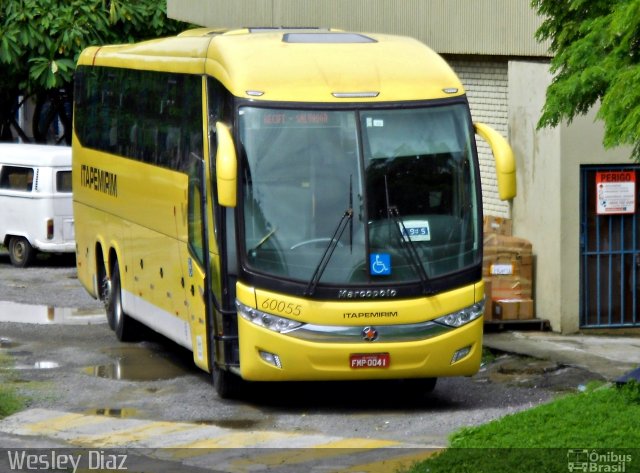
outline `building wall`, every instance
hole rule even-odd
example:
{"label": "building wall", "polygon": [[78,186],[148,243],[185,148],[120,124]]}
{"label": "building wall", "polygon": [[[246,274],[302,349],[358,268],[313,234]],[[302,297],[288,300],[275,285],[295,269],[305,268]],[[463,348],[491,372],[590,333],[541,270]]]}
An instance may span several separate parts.
{"label": "building wall", "polygon": [[604,150],[602,143],[604,132],[602,123],[596,120],[597,107],[584,116],[576,117],[571,124],[563,124],[556,128],[537,130],[537,124],[545,99],[546,88],[551,81],[548,62],[518,60],[509,62],[509,98],[508,102],[509,138],[516,157],[518,194],[513,203],[513,221],[514,234],[532,241],[535,259],[534,292],[537,318],[548,319],[554,331],[573,333],[579,329],[580,227],[580,166],[590,164],[629,164],[630,148]]}
{"label": "building wall", "polygon": [[560,263],[562,270],[562,285],[563,303],[560,329],[564,332],[572,332],[579,328],[579,317],[580,225],[580,165],[599,164],[597,165],[631,164],[631,147],[623,147],[607,150],[603,148],[604,127],[601,121],[595,121],[598,107],[594,107],[586,115],[574,119],[570,125],[565,124],[561,125],[560,151],[562,167],[559,185],[562,189],[560,204],[562,215],[562,223],[560,239],[562,256]]}
{"label": "building wall", "polygon": [[[480,122],[490,125],[504,136],[508,138],[508,105],[507,101],[508,89],[508,64],[506,59],[487,57],[469,57],[458,57],[446,58],[461,80],[467,93],[474,122]],[[483,199],[483,209],[485,214],[507,217],[511,216],[509,203],[500,200],[498,196],[497,183],[494,159],[489,146],[478,136],[476,140],[478,148],[480,164]]]}
{"label": "building wall", "polygon": [[554,330],[561,331],[561,315],[563,311],[563,296],[560,291],[562,280],[561,262],[562,250],[561,244],[562,214],[559,207],[562,197],[560,178],[562,170],[561,143],[561,132],[559,128],[537,130],[537,124],[545,99],[546,86],[551,80],[548,62],[510,61],[509,66],[508,119],[509,123],[509,137],[517,162],[517,180],[518,194],[513,203],[513,225],[515,235],[531,241],[535,257],[534,288],[535,311],[538,318],[549,319]]}
{"label": "building wall", "polygon": [[287,26],[317,26],[369,32],[400,34],[414,37],[424,42],[440,53],[447,54],[468,54],[512,56],[547,56],[548,44],[536,42],[534,35],[542,20],[531,8],[529,0],[403,0],[399,1],[381,0],[167,0],[168,17],[208,27]]}

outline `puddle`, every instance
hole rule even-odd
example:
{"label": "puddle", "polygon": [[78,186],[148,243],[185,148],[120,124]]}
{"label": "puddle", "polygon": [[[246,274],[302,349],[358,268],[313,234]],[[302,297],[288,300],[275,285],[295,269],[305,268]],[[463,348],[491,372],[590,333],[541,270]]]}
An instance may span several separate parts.
{"label": "puddle", "polygon": [[32,356],[33,352],[25,350],[19,350],[15,351],[8,351],[7,354],[13,357],[23,357]]}
{"label": "puddle", "polygon": [[11,367],[11,369],[16,370],[45,370],[59,368],[60,364],[54,361],[43,360],[41,361],[37,361],[32,364],[18,364]]}
{"label": "puddle", "polygon": [[117,418],[129,418],[135,416],[138,412],[138,410],[133,408],[98,408],[96,409],[91,409],[84,411],[84,414],[101,416]]}
{"label": "puddle", "polygon": [[251,419],[217,419],[215,420],[200,420],[194,421],[198,424],[207,425],[211,425],[223,428],[234,429],[249,429],[254,428],[259,425],[260,421]]}
{"label": "puddle", "polygon": [[485,366],[475,378],[476,382],[485,383],[490,382],[528,388],[540,388],[559,392],[568,391],[575,391],[580,385],[595,380],[603,380],[601,376],[580,368],[562,365],[548,360],[540,360],[524,357],[506,355]]}
{"label": "puddle", "polygon": [[14,342],[11,340],[7,338],[0,338],[0,349],[10,349],[15,348],[21,345],[20,343]]}
{"label": "puddle", "polygon": [[144,347],[133,346],[115,348],[106,352],[114,358],[111,363],[84,367],[83,372],[89,375],[100,378],[117,380],[138,381],[148,381],[172,379],[189,374],[190,370],[155,351]]}
{"label": "puddle", "polygon": [[0,322],[11,322],[41,324],[55,324],[84,325],[99,324],[106,323],[106,317],[103,311],[90,310],[73,308],[61,308],[42,305],[34,305],[5,301],[0,301]]}

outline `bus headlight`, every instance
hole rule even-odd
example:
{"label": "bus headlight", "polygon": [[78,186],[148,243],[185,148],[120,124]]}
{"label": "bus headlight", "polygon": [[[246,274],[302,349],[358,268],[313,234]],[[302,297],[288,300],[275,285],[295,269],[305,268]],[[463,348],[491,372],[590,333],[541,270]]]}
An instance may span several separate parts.
{"label": "bus headlight", "polygon": [[484,300],[480,302],[456,312],[435,319],[434,322],[453,327],[460,327],[482,316],[484,311],[485,302]]}
{"label": "bus headlight", "polygon": [[248,306],[236,301],[236,305],[239,315],[246,320],[258,326],[263,327],[278,333],[287,333],[303,325],[303,323],[264,312]]}

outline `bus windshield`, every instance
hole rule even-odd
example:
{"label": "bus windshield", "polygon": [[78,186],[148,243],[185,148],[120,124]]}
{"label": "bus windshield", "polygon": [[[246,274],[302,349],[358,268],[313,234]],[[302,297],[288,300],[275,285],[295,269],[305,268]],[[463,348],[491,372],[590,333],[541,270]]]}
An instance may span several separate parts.
{"label": "bus windshield", "polygon": [[241,170],[242,188],[241,208],[244,264],[253,271],[293,281],[308,282],[316,276],[319,284],[348,286],[368,283],[395,284],[424,282],[459,271],[479,262],[478,170],[473,147],[469,113],[464,103],[420,108],[341,110],[335,111],[246,107],[240,109]]}

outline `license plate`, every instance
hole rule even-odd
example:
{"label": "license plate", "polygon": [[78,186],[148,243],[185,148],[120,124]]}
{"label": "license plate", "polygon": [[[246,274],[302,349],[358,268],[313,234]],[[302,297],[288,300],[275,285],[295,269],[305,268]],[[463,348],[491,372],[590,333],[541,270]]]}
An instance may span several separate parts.
{"label": "license plate", "polygon": [[375,368],[388,368],[390,365],[390,353],[378,353],[374,354],[350,354],[350,366],[352,369]]}

